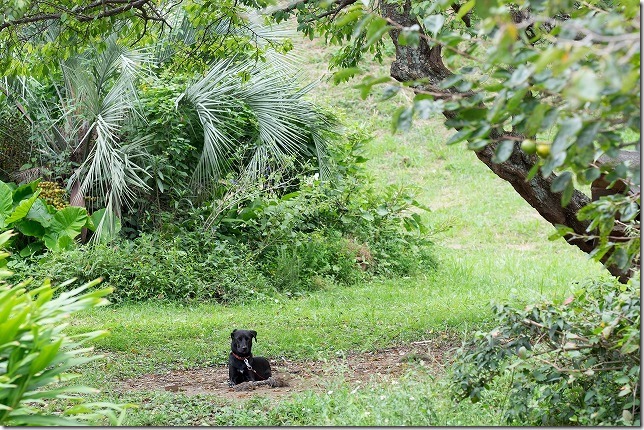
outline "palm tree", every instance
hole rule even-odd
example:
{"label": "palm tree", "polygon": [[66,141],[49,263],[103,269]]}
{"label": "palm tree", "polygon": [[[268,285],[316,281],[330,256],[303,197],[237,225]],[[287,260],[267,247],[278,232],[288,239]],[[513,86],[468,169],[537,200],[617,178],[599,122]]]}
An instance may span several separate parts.
{"label": "palm tree", "polygon": [[[128,49],[120,45],[114,36],[108,39],[101,51],[92,49],[61,64],[61,77],[51,82],[55,99],[50,101],[42,95],[47,93],[41,84],[32,79],[17,80],[13,86],[14,101],[22,106],[33,125],[33,141],[48,159],[65,154],[74,169],[67,174],[71,205],[87,206],[86,197],[96,197],[107,210],[96,229],[98,233],[113,235],[123,206],[131,203],[137,191],[151,189],[146,184],[145,160],[149,156],[146,145],[148,137],[144,131],[134,139],[124,139],[124,125],[137,118],[145,125],[145,114],[137,102],[137,82],[142,73],[152,73],[148,66],[155,61],[149,51]],[[176,104],[186,104],[195,110],[203,128],[203,147],[192,183],[196,190],[202,190],[231,170],[254,182],[270,169],[279,168],[294,158],[317,158],[322,175],[326,174],[325,151],[326,140],[334,125],[330,116],[321,113],[303,97],[312,86],[301,86],[301,77],[293,71],[290,62],[269,51],[265,62],[240,57],[215,61],[203,78],[198,78],[176,99]],[[267,40],[269,31],[253,23],[252,32]],[[236,119],[240,112],[245,112],[251,120],[241,126]],[[241,135],[251,138],[251,142],[239,142]],[[247,149],[240,153],[241,146]]]}
{"label": "palm tree", "polygon": [[231,112],[248,111],[255,120],[245,125],[253,131],[245,133],[255,137],[247,154],[239,161],[244,162],[235,169],[255,180],[271,167],[278,168],[294,157],[314,157],[318,159],[320,170],[325,173],[326,134],[332,130],[334,123],[330,115],[322,113],[303,97],[312,86],[301,88],[297,73],[289,75],[282,67],[283,63],[258,63],[248,59],[237,62],[232,59],[217,61],[204,77],[193,83],[176,102],[188,103],[196,110],[204,131],[204,142],[201,157],[193,180],[200,186],[222,176],[222,172],[230,169],[230,154],[237,150],[240,143],[234,140],[238,125],[230,119]]}
{"label": "palm tree", "polygon": [[11,95],[17,106],[23,106],[24,113],[32,124],[32,140],[42,156],[43,161],[64,157],[72,167],[72,171],[67,172],[70,204],[86,207],[86,196],[100,197],[106,210],[97,231],[113,234],[116,223],[116,217],[120,216],[122,204],[130,202],[136,188],[147,188],[144,179],[146,174],[136,160],[145,155],[142,141],[126,142],[121,141],[121,130],[130,117],[136,113],[136,82],[145,64],[149,62],[149,57],[144,51],[128,49],[118,44],[115,36],[107,39],[102,52],[93,49],[64,61],[60,66],[60,79],[51,79],[49,89],[34,79],[18,79],[5,85],[14,89]]}

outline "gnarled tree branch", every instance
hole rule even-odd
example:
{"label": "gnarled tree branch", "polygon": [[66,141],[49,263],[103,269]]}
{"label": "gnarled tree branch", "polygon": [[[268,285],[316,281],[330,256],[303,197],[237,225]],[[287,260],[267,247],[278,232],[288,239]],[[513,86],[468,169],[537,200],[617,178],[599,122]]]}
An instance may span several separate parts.
{"label": "gnarled tree branch", "polygon": [[[497,143],[491,143],[476,152],[476,156],[498,176],[510,183],[523,199],[536,209],[543,218],[554,225],[560,224],[572,228],[576,234],[565,239],[571,244],[589,254],[594,248],[594,242],[587,239],[589,222],[578,220],[577,213],[592,200],[578,190],[574,191],[569,204],[561,207],[561,193],[551,192],[551,186],[556,176],[551,174],[547,179],[538,174],[528,181],[529,173],[538,161],[537,155],[530,155],[520,150],[519,141],[523,140],[523,136],[515,135],[515,149],[509,159],[501,163],[493,162]],[[425,38],[421,37],[417,46],[399,45],[398,39],[401,29],[419,24],[416,18],[412,16],[410,3],[408,0],[403,8],[395,4],[381,3],[380,12],[385,19],[396,24],[389,32],[396,49],[396,57],[390,68],[390,76],[401,82],[423,80],[428,83],[414,87],[420,91],[442,92],[447,99],[457,91],[453,89],[440,89],[437,84],[451,76],[452,72],[444,65],[439,44],[430,47]],[[615,266],[608,266],[608,270],[623,282],[628,280],[627,274]],[[494,128],[490,133],[490,140],[499,141],[507,132]],[[454,118],[454,112],[445,111],[444,115],[448,119]],[[610,255],[603,256],[602,262],[606,262]]]}

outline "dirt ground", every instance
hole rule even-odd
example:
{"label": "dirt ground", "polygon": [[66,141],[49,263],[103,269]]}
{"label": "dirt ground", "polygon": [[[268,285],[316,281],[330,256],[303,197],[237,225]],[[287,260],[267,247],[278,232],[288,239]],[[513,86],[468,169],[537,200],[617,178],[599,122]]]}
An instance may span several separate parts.
{"label": "dirt ground", "polygon": [[452,355],[455,345],[439,340],[433,340],[412,343],[408,345],[394,347],[374,352],[361,353],[326,361],[293,361],[285,359],[270,359],[273,375],[287,382],[286,386],[272,388],[267,386],[259,386],[249,391],[238,391],[228,386],[228,366],[219,366],[170,371],[162,374],[146,374],[125,381],[117,388],[122,391],[143,390],[162,390],[190,395],[199,394],[210,394],[233,399],[242,399],[257,395],[268,397],[277,398],[308,390],[322,390],[325,382],[328,378],[341,377],[358,386],[372,380],[386,381],[395,379],[407,371],[421,366],[434,375],[441,374]]}

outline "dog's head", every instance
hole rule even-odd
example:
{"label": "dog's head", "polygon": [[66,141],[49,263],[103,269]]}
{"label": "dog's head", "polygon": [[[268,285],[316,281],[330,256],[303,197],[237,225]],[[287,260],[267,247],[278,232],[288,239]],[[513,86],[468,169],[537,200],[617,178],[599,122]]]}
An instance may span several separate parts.
{"label": "dog's head", "polygon": [[252,344],[252,339],[256,339],[257,332],[253,330],[243,330],[235,329],[231,334],[231,340],[232,338],[231,346],[232,352],[238,355],[247,356],[251,354]]}

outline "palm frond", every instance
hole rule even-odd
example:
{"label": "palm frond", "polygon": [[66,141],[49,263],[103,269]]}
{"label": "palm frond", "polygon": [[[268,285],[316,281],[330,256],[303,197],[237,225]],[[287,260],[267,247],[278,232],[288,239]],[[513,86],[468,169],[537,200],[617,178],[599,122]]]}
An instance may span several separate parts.
{"label": "palm frond", "polygon": [[[256,140],[246,165],[240,167],[246,174],[255,179],[265,174],[272,162],[277,169],[294,158],[316,156],[321,164],[321,171],[326,171],[323,166],[325,159],[325,131],[333,126],[328,117],[320,114],[314,106],[303,98],[311,86],[301,87],[299,74],[286,71],[283,63],[266,62],[260,64],[248,59],[235,62],[230,59],[215,63],[206,76],[190,86],[182,97],[195,108],[204,130],[204,147],[194,178],[195,183],[203,186],[209,181],[222,176],[223,169],[228,167],[228,157],[239,144],[234,141],[233,117],[237,109],[246,108],[255,119],[247,127],[255,127]],[[239,75],[251,75],[247,81],[243,80]],[[312,141],[315,148],[314,152],[309,148]]]}

